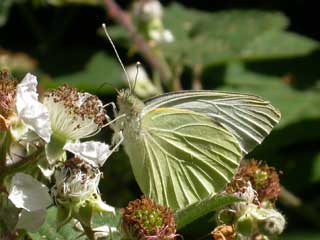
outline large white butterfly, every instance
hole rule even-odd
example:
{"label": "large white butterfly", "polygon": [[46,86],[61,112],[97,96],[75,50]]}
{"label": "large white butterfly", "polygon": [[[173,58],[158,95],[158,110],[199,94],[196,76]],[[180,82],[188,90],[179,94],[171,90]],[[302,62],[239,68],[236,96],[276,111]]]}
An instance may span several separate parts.
{"label": "large white butterfly", "polygon": [[119,111],[115,111],[116,119],[110,124],[115,132],[114,138],[122,141],[130,160],[134,175],[143,193],[148,197],[152,198],[161,204],[175,209],[179,209],[221,191],[224,187],[234,176],[242,158],[265,138],[280,119],[280,112],[272,106],[269,102],[250,94],[233,93],[214,91],[187,91],[167,93],[143,102],[131,94],[131,86],[130,89],[120,91],[117,100]]}

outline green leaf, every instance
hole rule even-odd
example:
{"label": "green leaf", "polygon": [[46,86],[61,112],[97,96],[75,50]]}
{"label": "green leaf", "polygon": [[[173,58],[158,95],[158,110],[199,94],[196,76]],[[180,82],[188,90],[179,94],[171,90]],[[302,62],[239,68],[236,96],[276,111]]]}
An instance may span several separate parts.
{"label": "green leaf", "polygon": [[199,218],[202,217],[208,213],[211,212],[215,211],[227,205],[232,204],[236,202],[241,201],[240,199],[234,196],[230,195],[224,195],[220,194],[220,195],[211,196],[203,200],[190,205],[187,207],[183,209],[179,210],[175,213],[175,218],[177,226],[177,229],[180,229],[184,227]]}
{"label": "green leaf", "polygon": [[188,9],[176,4],[174,4],[167,8],[166,14],[164,18],[165,22],[165,27],[171,30],[175,38],[174,42],[170,44],[166,44],[163,49],[168,58],[177,62],[182,62],[191,66],[198,63],[205,65],[226,63],[232,60],[253,60],[297,56],[307,54],[318,46],[317,42],[307,38],[295,34],[284,32],[284,30],[288,25],[288,19],[282,14],[278,12],[269,12],[254,10],[238,10],[215,12],[211,14],[204,12]]}
{"label": "green leaf", "polygon": [[318,42],[297,34],[288,32],[272,31],[268,31],[249,42],[247,46],[246,46],[241,50],[240,55],[244,60],[262,60],[280,58],[285,58],[294,57],[307,54],[311,52],[315,49],[319,47]]}
{"label": "green leaf", "polygon": [[[87,239],[85,236],[78,238],[82,233],[81,231],[77,230],[74,226],[74,222],[71,222],[65,225],[58,231],[57,230],[56,220],[57,208],[52,207],[47,211],[47,215],[45,223],[41,227],[36,233],[29,233],[29,236],[34,240],[44,240],[42,239],[51,240],[57,240],[76,239],[83,240]],[[111,227],[118,227],[121,219],[121,215],[119,211],[116,211],[116,215],[108,213],[101,214],[96,212],[93,218],[92,228],[94,228],[105,225],[109,225]],[[120,239],[120,236],[117,232],[112,234],[112,235],[104,239],[108,239],[116,240]]]}
{"label": "green leaf", "polygon": [[47,0],[48,3],[53,5],[60,6],[66,5],[69,4],[78,4],[93,5],[97,5],[101,2],[98,0]]}
{"label": "green leaf", "polygon": [[3,193],[0,193],[0,239],[7,234],[11,234],[14,229],[18,221],[18,217],[20,210],[15,207],[8,198],[7,194]]}
{"label": "green leaf", "polygon": [[[120,224],[122,216],[118,208],[118,210],[116,210],[116,214],[114,215],[110,213],[95,213],[93,217],[93,221],[92,225],[93,228],[97,228],[102,226],[106,226],[117,228],[119,229]],[[104,239],[113,240],[120,240],[121,238],[120,232],[118,231],[114,232],[113,232],[106,238]]]}
{"label": "green leaf", "polygon": [[71,223],[69,223],[65,225],[58,231],[57,232],[56,218],[57,210],[55,207],[51,207],[47,212],[47,216],[45,222],[37,232],[33,233],[29,233],[30,237],[34,240],[57,240],[76,239],[83,240],[87,239],[85,237],[77,238],[81,233],[80,231],[77,231]]}
{"label": "green leaf", "polygon": [[[125,81],[123,80],[121,75],[122,71],[117,61],[115,56],[113,57],[104,52],[101,51],[92,53],[85,63],[85,66],[76,68],[72,71],[66,69],[66,72],[61,73],[53,73],[53,77],[54,81],[44,78],[40,79],[41,83],[47,88],[54,88],[66,83],[82,91],[88,91],[102,94],[114,92],[114,88],[120,88],[125,85]],[[52,61],[51,65],[53,66],[56,63]],[[69,66],[69,69],[73,69],[73,68]],[[62,64],[61,59],[60,60],[60,64]],[[55,68],[59,68],[58,66]]]}
{"label": "green leaf", "polygon": [[16,2],[18,1],[16,0],[1,0],[0,3],[0,27],[4,25],[5,25],[6,22],[10,11],[11,6]]}

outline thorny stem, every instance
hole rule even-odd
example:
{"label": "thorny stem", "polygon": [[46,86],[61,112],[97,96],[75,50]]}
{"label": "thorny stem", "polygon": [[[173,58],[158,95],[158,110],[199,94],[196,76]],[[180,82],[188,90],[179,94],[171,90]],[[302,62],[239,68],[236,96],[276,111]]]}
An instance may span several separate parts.
{"label": "thorny stem", "polygon": [[127,30],[129,35],[133,41],[135,45],[145,59],[152,67],[154,69],[158,71],[160,76],[161,80],[165,82],[171,78],[171,73],[168,67],[157,59],[156,55],[152,52],[149,46],[145,41],[143,37],[138,33],[134,25],[130,16],[126,11],[122,10],[114,0],[104,0],[105,5],[108,15],[113,19],[120,24]]}
{"label": "thorny stem", "polygon": [[96,240],[96,238],[94,234],[94,230],[93,232],[92,229],[89,227],[85,225],[87,224],[81,224],[85,234],[88,238],[88,239],[92,240]]}
{"label": "thorny stem", "polygon": [[0,172],[0,184],[2,183],[6,176],[21,171],[25,168],[29,166],[31,164],[37,161],[38,161],[38,157],[42,150],[43,149],[37,149],[33,154],[28,157],[9,166],[5,167],[2,168]]}

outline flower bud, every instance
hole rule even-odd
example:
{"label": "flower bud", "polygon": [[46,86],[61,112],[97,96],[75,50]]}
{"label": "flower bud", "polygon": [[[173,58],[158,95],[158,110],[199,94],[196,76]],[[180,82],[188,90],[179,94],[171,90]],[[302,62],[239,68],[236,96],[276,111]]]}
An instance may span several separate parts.
{"label": "flower bud", "polygon": [[258,219],[258,225],[260,233],[261,233],[268,236],[275,236],[280,235],[283,231],[286,223],[285,219],[281,213],[274,209],[261,209],[260,211],[264,212],[259,214],[264,215]]}
{"label": "flower bud", "polygon": [[238,219],[236,225],[236,229],[239,234],[246,236],[252,236],[257,230],[257,229],[256,225],[255,220],[250,213],[246,214],[245,214]]}

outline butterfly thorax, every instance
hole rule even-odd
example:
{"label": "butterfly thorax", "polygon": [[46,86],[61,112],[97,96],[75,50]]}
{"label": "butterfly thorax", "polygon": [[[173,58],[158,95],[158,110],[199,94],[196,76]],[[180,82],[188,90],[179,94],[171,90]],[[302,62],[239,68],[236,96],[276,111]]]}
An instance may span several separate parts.
{"label": "butterfly thorax", "polygon": [[128,90],[121,90],[117,98],[117,103],[119,110],[117,117],[120,117],[118,121],[117,121],[111,126],[116,133],[123,131],[126,136],[126,132],[138,132],[140,129],[140,113],[144,106],[144,103],[136,97],[132,95],[130,91]]}

